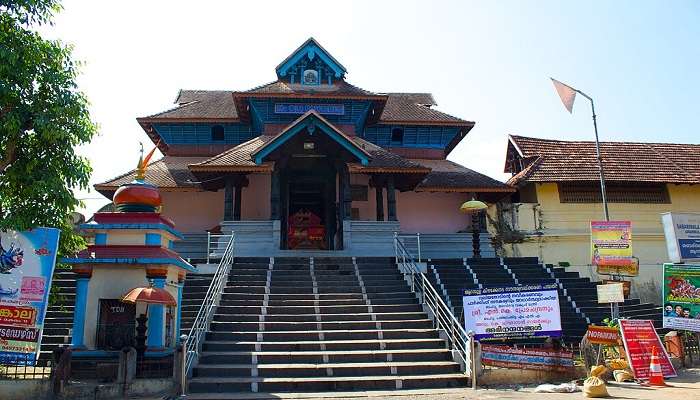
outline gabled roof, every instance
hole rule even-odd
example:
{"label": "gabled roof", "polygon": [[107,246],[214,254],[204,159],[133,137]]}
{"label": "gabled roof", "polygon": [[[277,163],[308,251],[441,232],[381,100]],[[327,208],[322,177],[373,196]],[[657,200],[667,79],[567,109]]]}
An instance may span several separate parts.
{"label": "gabled roof", "polygon": [[490,177],[472,170],[449,160],[439,159],[411,159],[409,160],[432,170],[419,185],[416,190],[421,191],[475,192],[499,192],[508,193],[516,191],[513,187]]}
{"label": "gabled roof", "polygon": [[473,126],[474,122],[465,120],[431,108],[435,103],[431,93],[389,93],[387,101],[379,121],[381,123],[393,123],[427,125],[431,124],[464,126]]}
{"label": "gabled roof", "polygon": [[177,120],[181,119],[192,120],[225,120],[234,121],[238,120],[238,115],[231,95],[232,91],[216,90],[209,91],[199,90],[180,90],[176,100],[177,106],[168,110],[136,119],[140,122],[144,121],[155,122],[158,120]]}
{"label": "gabled roof", "polygon": [[262,135],[240,144],[217,155],[189,165],[190,170],[194,172],[263,172],[272,170],[271,164],[263,164],[259,165],[254,162],[252,154],[265,144],[275,137],[271,135]]}
{"label": "gabled roof", "polygon": [[[700,144],[642,143],[638,142],[601,142],[600,147],[606,181],[696,184],[700,184]],[[544,139],[510,135],[506,159],[505,172],[515,173],[508,182],[515,185],[528,182],[597,181],[599,176],[595,145],[593,141],[568,141]],[[510,160],[522,159],[522,170],[513,170]]]}
{"label": "gabled roof", "polygon": [[313,86],[298,84],[293,84],[281,80],[277,80],[242,92],[234,92],[239,96],[244,97],[252,95],[296,95],[306,97],[322,97],[326,96],[333,97],[358,97],[362,98],[369,97],[377,97],[386,98],[386,95],[377,94],[353,85],[343,80],[337,81],[330,85],[325,84]]}
{"label": "gabled roof", "polygon": [[311,37],[295,50],[276,67],[276,72],[278,77],[285,77],[290,67],[291,67],[304,57],[308,57],[310,61],[317,56],[321,58],[330,68],[334,70],[336,78],[342,78],[347,71],[335,58],[312,37]]}
{"label": "gabled roof", "polygon": [[370,155],[363,149],[356,144],[352,139],[329,122],[313,109],[305,113],[286,127],[271,139],[256,150],[251,155],[257,165],[262,164],[264,158],[277,148],[300,132],[306,129],[313,129],[318,128],[345,149],[356,157],[362,165],[366,165],[370,159]]}

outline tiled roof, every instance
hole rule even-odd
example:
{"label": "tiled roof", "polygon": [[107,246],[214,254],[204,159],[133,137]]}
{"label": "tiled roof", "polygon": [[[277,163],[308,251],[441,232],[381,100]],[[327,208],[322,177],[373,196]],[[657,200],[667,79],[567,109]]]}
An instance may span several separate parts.
{"label": "tiled roof", "polygon": [[276,136],[271,135],[262,135],[240,144],[213,157],[190,164],[191,171],[230,171],[233,166],[236,170],[245,171],[270,170],[269,164],[260,165],[256,165],[251,155],[253,153]]}
{"label": "tiled roof", "polygon": [[378,172],[417,173],[428,173],[429,169],[385,149],[359,137],[353,135],[352,139],[357,145],[370,155],[371,158],[366,166],[355,164],[351,164],[351,171],[356,172],[370,172],[374,171]]}
{"label": "tiled roof", "polygon": [[181,90],[178,95],[176,102],[179,106],[141,119],[154,119],[226,119],[237,120],[238,116],[234,102],[230,91],[214,90],[216,91],[192,90]]}
{"label": "tiled roof", "polygon": [[431,94],[425,93],[388,93],[389,96],[379,121],[381,123],[397,122],[404,123],[450,123],[456,125],[473,125],[474,122],[464,120],[431,108],[430,106],[436,104]]}
{"label": "tiled roof", "polygon": [[[696,184],[700,183],[700,144],[676,144],[625,142],[601,142],[600,147],[606,181],[676,183]],[[595,145],[593,141],[567,141],[543,139],[511,135],[509,149],[507,158],[522,157],[525,168],[510,179],[508,183],[516,185],[525,182],[590,181],[598,181],[599,175]],[[508,164],[504,172],[514,172]]]}
{"label": "tiled roof", "polygon": [[[193,189],[199,188],[197,184],[191,183],[197,180],[192,174],[188,168],[189,164],[196,163],[205,160],[207,157],[186,157],[166,156],[149,164],[146,172],[145,181],[162,189],[174,189],[178,188]],[[135,178],[136,172],[137,171],[133,170],[105,182],[96,184],[95,189],[107,197],[121,185],[132,182]]]}
{"label": "tiled roof", "polygon": [[479,192],[483,191],[490,192],[513,192],[514,188],[499,181],[465,167],[452,161],[441,159],[411,159],[410,161],[431,169],[431,171],[417,187],[418,191],[428,191],[431,189],[438,189],[442,191],[456,191],[463,192],[470,191]]}
{"label": "tiled roof", "polygon": [[279,80],[242,92],[237,92],[242,95],[249,94],[279,94],[318,95],[341,96],[380,96],[375,93],[365,90],[346,82],[342,80],[337,81],[330,85],[323,84],[316,86],[312,86],[297,84],[292,84]]}

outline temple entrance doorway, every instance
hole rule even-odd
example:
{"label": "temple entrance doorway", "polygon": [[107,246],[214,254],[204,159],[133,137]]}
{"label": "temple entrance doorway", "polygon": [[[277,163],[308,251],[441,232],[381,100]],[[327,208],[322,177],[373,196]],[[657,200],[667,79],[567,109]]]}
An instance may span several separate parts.
{"label": "temple entrance doorway", "polygon": [[282,172],[282,248],[293,250],[332,250],[336,248],[336,234],[338,230],[336,211],[336,170],[332,163],[323,156],[307,157],[297,157],[291,158]]}

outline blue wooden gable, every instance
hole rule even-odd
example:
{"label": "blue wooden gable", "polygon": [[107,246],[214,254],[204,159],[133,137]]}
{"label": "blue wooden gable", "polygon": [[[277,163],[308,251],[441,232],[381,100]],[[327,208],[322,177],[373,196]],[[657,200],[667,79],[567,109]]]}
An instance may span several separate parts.
{"label": "blue wooden gable", "polygon": [[156,123],[152,125],[165,143],[169,145],[186,145],[209,144],[238,144],[246,141],[257,135],[253,133],[250,125],[241,123]]}
{"label": "blue wooden gable", "polygon": [[347,71],[335,58],[333,58],[315,39],[311,38],[305,42],[281,63],[277,66],[276,71],[278,78],[293,84],[315,85],[324,84],[332,84],[335,79],[342,79]]}
{"label": "blue wooden gable", "polygon": [[275,98],[271,99],[249,99],[251,119],[254,132],[261,133],[265,124],[289,124],[308,111],[313,110],[320,114],[331,123],[337,126],[342,125],[351,125],[355,127],[355,132],[362,132],[372,103],[367,100],[333,99],[296,99],[292,98],[286,99]]}

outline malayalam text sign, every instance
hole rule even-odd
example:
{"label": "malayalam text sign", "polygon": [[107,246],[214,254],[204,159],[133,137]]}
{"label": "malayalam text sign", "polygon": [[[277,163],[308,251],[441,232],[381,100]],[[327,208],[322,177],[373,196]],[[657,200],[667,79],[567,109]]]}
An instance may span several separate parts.
{"label": "malayalam text sign", "polygon": [[664,213],[662,216],[662,222],[667,246],[667,250],[670,261],[674,263],[689,262],[700,262],[700,213]]}
{"label": "malayalam text sign", "polygon": [[567,372],[574,368],[573,357],[573,352],[564,350],[542,349],[512,348],[514,347],[499,345],[481,345],[481,359],[483,364],[497,367],[519,369],[551,371],[562,372]]}
{"label": "malayalam text sign", "polygon": [[41,333],[49,296],[51,281],[55,265],[58,241],[60,230],[52,228],[37,228],[22,232],[12,231],[0,232],[0,362],[5,363],[32,364],[36,358],[36,353],[41,341]]}
{"label": "malayalam text sign", "polygon": [[662,297],[663,311],[663,328],[677,329],[700,332],[700,265],[680,264],[664,264]]}
{"label": "malayalam text sign", "polygon": [[620,319],[620,329],[624,345],[629,363],[635,378],[640,379],[648,379],[650,374],[649,369],[653,347],[657,347],[661,367],[664,377],[676,377],[676,371],[671,363],[667,352],[654,328],[652,320],[632,320]]}
{"label": "malayalam text sign", "polygon": [[620,303],[625,301],[624,296],[624,287],[622,283],[609,283],[607,284],[597,285],[597,295],[598,303]]}
{"label": "malayalam text sign", "polygon": [[465,329],[474,331],[476,339],[495,338],[512,338],[538,336],[548,336],[557,337],[561,335],[561,323],[557,285],[530,285],[514,287],[505,287],[465,290],[463,298],[465,323]]}
{"label": "malayalam text sign", "polygon": [[636,275],[632,251],[632,234],[630,221],[590,221],[591,235],[591,263],[598,267],[598,273],[605,274],[614,273],[624,275]]}

